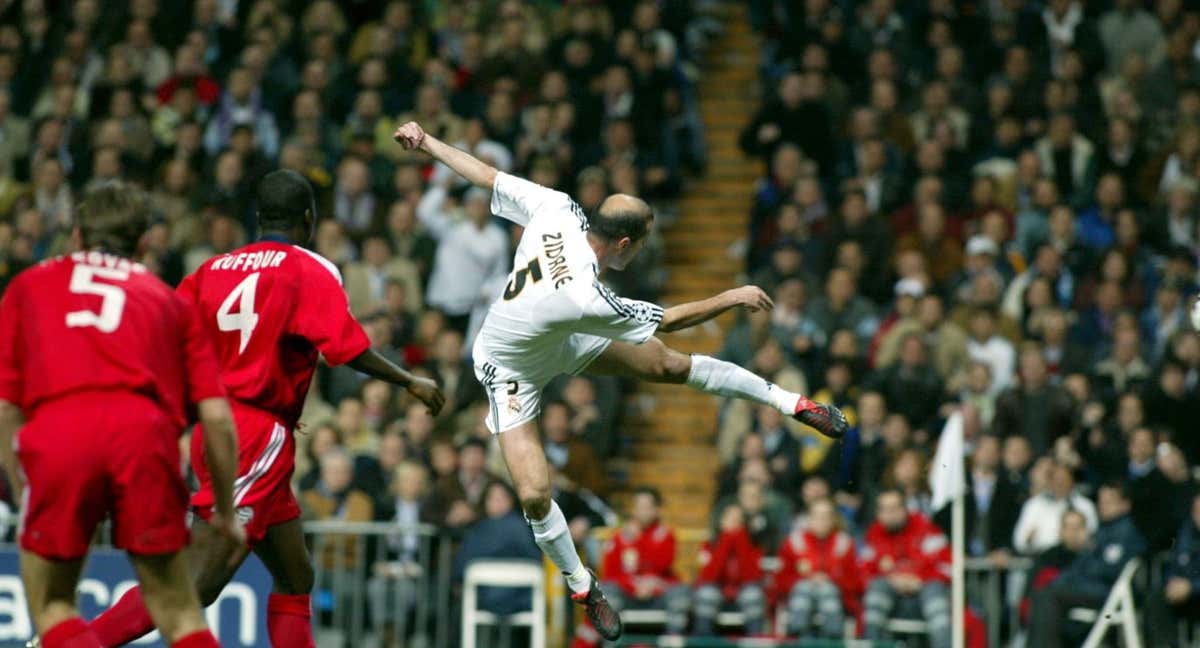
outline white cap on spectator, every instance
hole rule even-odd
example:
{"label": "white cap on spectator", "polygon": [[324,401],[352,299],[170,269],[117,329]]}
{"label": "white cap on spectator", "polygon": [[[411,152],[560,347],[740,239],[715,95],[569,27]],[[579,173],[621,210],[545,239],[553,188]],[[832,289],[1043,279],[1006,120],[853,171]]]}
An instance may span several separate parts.
{"label": "white cap on spectator", "polygon": [[925,285],[918,279],[910,277],[898,280],[894,286],[895,297],[907,296],[919,298],[925,295]]}
{"label": "white cap on spectator", "polygon": [[995,242],[987,236],[981,235],[975,235],[970,238],[966,245],[966,255],[973,255],[986,254],[994,256],[998,255],[998,248]]}

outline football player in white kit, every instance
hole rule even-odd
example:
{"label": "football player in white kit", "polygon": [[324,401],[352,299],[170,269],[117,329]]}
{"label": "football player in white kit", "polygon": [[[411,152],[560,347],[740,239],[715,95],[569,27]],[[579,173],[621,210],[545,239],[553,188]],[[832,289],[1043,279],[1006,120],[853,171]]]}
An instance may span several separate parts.
{"label": "football player in white kit", "polygon": [[598,634],[611,641],[621,635],[620,616],[609,606],[594,577],[577,556],[563,513],[551,499],[547,464],[536,423],[542,386],[559,374],[584,372],[687,385],[708,393],[740,398],[772,406],[831,437],[841,437],[849,426],[839,409],[781,389],[737,365],[702,355],[688,355],[669,348],[654,335],[698,325],[732,308],[771,309],[774,304],[762,290],[751,285],[729,290],[709,299],[668,308],[616,296],[598,280],[602,268],[622,269],[638,254],[653,223],[653,212],[643,200],[624,194],[610,195],[593,214],[586,214],[568,195],[502,172],[424,132],[420,125],[412,121],[398,127],[393,138],[407,150],[422,150],[475,185],[492,191],[492,213],[524,227],[507,285],[490,308],[473,347],[474,369],[491,402],[486,425],[496,435],[524,512],[539,546],[564,573],[576,601],[583,604]]}

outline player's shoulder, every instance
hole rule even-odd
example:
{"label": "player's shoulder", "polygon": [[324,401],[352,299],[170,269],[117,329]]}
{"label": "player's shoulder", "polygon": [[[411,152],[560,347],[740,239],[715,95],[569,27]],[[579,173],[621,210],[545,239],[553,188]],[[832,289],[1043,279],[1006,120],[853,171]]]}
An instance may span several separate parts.
{"label": "player's shoulder", "polygon": [[298,262],[308,271],[322,277],[326,275],[331,276],[339,285],[343,284],[343,280],[342,275],[337,265],[325,257],[318,253],[299,246],[292,246]]}

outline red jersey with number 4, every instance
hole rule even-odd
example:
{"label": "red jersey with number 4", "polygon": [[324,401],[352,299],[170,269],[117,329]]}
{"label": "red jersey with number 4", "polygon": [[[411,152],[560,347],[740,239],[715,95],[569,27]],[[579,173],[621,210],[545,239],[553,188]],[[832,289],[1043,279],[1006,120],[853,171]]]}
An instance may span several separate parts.
{"label": "red jersey with number 4", "polygon": [[286,243],[268,241],[255,243],[209,260],[181,283],[177,291],[197,306],[205,329],[209,332],[220,361],[223,382],[232,400],[275,415],[290,429],[297,424],[320,353],[331,366],[345,363],[367,350],[370,343],[362,327],[351,314],[338,269],[328,260],[303,248]]}
{"label": "red jersey with number 4", "polygon": [[140,264],[108,253],[80,252],[43,262],[18,275],[9,285],[0,302],[0,398],[20,406],[29,418],[36,417],[39,409],[64,396],[91,391],[119,391],[137,393],[152,399],[182,430],[190,417],[190,406],[209,397],[224,396],[215,357],[193,307]]}

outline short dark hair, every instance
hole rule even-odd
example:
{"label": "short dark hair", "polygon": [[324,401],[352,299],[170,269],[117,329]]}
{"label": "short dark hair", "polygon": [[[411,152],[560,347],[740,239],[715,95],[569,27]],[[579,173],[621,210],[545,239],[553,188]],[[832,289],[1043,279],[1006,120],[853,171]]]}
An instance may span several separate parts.
{"label": "short dark hair", "polygon": [[477,448],[486,454],[488,449],[486,443],[477,438],[468,438],[457,449],[460,453],[470,448]]}
{"label": "short dark hair", "polygon": [[1125,479],[1115,478],[1105,481],[1100,485],[1100,489],[1109,489],[1117,492],[1122,499],[1126,501],[1131,501],[1132,495],[1129,482]]}
{"label": "short dark hair", "polygon": [[302,175],[289,169],[281,169],[267,173],[259,183],[256,196],[258,225],[261,231],[286,231],[304,224],[306,212],[314,208],[314,194],[310,184]]}
{"label": "short dark hair", "polygon": [[608,198],[588,216],[588,226],[591,233],[608,241],[617,241],[628,236],[634,243],[648,236],[654,218],[653,210],[645,203],[641,201],[639,207],[632,209],[624,209],[613,207],[605,208]]}
{"label": "short dark hair", "polygon": [[634,489],[632,493],[633,496],[644,495],[649,496],[654,501],[656,506],[661,506],[663,501],[661,492],[653,486],[643,485]]}
{"label": "short dark hair", "polygon": [[88,190],[77,210],[76,219],[85,248],[99,248],[126,256],[134,256],[142,236],[149,227],[152,209],[147,194],[142,190],[119,180],[103,182]]}

